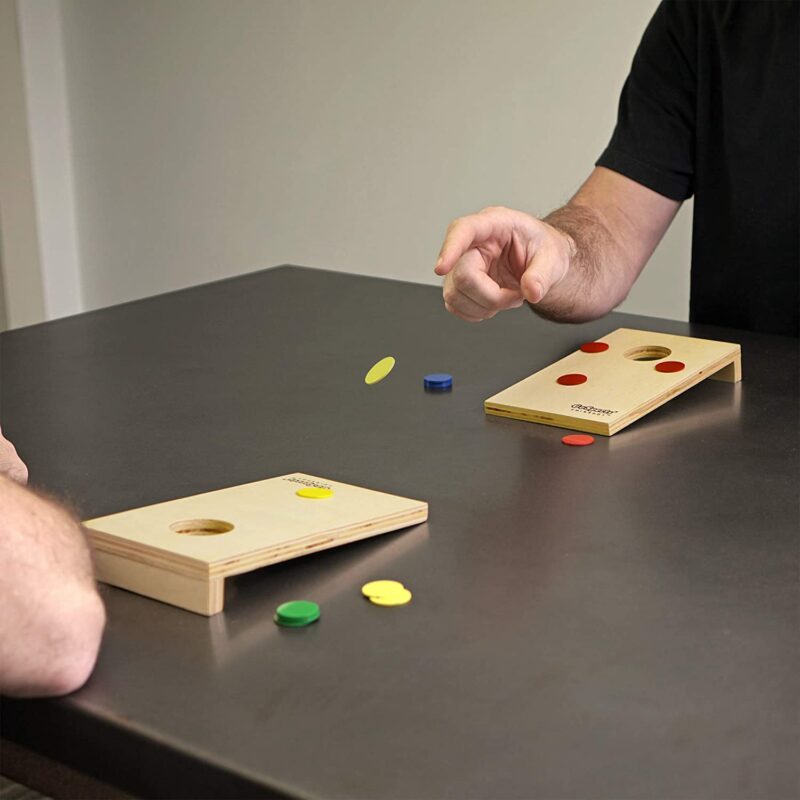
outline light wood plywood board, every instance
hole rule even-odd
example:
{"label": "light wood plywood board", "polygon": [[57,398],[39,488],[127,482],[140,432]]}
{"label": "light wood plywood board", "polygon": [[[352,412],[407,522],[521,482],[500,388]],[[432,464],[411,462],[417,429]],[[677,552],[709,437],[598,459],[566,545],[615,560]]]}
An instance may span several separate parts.
{"label": "light wood plywood board", "polygon": [[[610,436],[706,378],[735,382],[741,381],[741,352],[739,344],[621,328],[598,340],[609,345],[606,351],[599,353],[585,353],[579,349],[560,360],[491,397],[485,401],[485,413]],[[557,380],[561,375],[578,373],[588,377],[585,383],[569,386],[560,385]],[[663,373],[656,370],[656,365],[666,361],[679,361],[686,365],[680,372]],[[656,360],[634,360],[645,356],[661,356]]]}
{"label": "light wood plywood board", "polygon": [[[96,554],[96,563],[99,580],[208,616],[222,610],[224,602],[224,578],[318,551],[423,522],[429,516],[427,503],[300,473],[286,475],[179,499],[93,519],[84,523]],[[334,495],[324,499],[308,499],[297,496],[297,490],[309,486],[331,489]]]}

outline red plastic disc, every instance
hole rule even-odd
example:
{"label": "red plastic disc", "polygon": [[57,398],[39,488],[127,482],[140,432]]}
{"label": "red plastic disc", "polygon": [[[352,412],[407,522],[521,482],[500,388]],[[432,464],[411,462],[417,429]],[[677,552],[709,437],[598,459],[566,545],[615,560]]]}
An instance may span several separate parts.
{"label": "red plastic disc", "polygon": [[580,350],[587,353],[598,353],[603,352],[609,349],[609,344],[602,342],[588,342],[580,345]]}
{"label": "red plastic disc", "polygon": [[685,368],[685,363],[678,361],[664,361],[659,363],[655,366],[655,370],[664,373],[673,373],[681,371]]}
{"label": "red plastic disc", "polygon": [[561,375],[557,380],[557,384],[568,386],[583,384],[588,380],[586,375],[575,373]]}
{"label": "red plastic disc", "polygon": [[586,446],[594,443],[594,437],[587,434],[573,434],[564,436],[561,440],[563,444],[573,446]]}

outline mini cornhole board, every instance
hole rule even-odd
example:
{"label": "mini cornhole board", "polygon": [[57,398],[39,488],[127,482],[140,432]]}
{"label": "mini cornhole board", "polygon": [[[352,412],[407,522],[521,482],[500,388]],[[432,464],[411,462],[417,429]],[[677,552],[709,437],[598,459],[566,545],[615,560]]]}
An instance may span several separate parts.
{"label": "mini cornhole board", "polygon": [[[183,498],[93,519],[84,523],[95,550],[98,580],[204,615],[214,615],[224,608],[224,578],[322,550],[426,521],[428,514],[427,503],[303,474],[296,473]],[[297,491],[308,486],[333,490],[333,495],[323,499],[310,499],[297,496]]]}
{"label": "mini cornhole board", "polygon": [[[584,352],[580,349],[486,400],[485,413],[610,436],[707,377],[730,382],[741,381],[741,350],[738,344],[621,328],[598,340],[609,347],[601,352]],[[677,361],[684,366],[675,372],[660,372],[656,368],[660,362]],[[569,385],[560,385],[557,379],[567,375],[585,376],[585,382]]]}

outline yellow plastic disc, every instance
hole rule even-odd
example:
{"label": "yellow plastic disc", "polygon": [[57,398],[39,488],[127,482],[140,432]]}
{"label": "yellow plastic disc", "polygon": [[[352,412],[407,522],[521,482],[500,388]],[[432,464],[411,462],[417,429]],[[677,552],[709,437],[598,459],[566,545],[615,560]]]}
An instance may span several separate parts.
{"label": "yellow plastic disc", "polygon": [[372,366],[365,376],[365,383],[371,385],[381,381],[392,371],[396,363],[394,357],[389,356],[382,359]]}
{"label": "yellow plastic disc", "polygon": [[404,589],[380,596],[374,596],[369,598],[370,602],[379,606],[401,606],[409,603],[412,598],[412,594],[408,589]]}
{"label": "yellow plastic disc", "polygon": [[310,499],[323,499],[331,497],[334,492],[330,489],[318,487],[305,487],[296,491],[297,496]]}
{"label": "yellow plastic disc", "polygon": [[402,583],[392,580],[374,580],[363,585],[361,590],[363,595],[368,598],[377,597],[406,590]]}

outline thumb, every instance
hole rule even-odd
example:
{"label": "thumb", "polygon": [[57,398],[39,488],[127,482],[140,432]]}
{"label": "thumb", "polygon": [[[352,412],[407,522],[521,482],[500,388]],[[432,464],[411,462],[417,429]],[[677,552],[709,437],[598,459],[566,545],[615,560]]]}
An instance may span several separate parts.
{"label": "thumb", "polygon": [[541,302],[548,292],[564,278],[569,268],[569,255],[558,248],[545,245],[536,250],[520,280],[520,285],[523,296],[529,303],[534,304]]}

